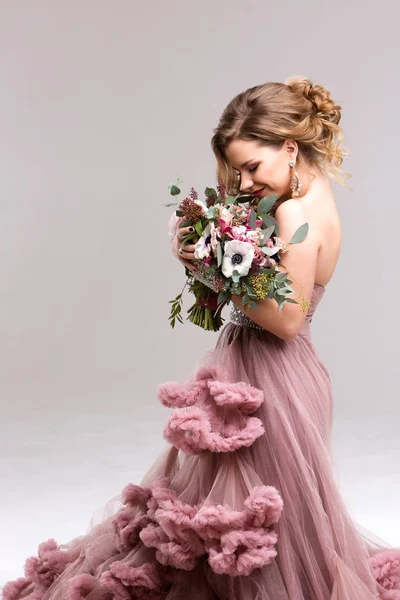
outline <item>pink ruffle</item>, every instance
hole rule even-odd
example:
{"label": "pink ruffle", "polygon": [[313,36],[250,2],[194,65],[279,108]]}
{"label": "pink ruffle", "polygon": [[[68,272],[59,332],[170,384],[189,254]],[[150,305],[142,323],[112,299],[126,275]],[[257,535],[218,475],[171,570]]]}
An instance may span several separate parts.
{"label": "pink ruffle", "polygon": [[191,383],[168,382],[158,386],[158,397],[163,405],[175,408],[168,420],[163,432],[165,439],[177,448],[189,454],[198,454],[207,450],[214,452],[231,452],[240,448],[251,446],[258,437],[262,436],[265,430],[260,418],[248,416],[259,408],[264,398],[264,392],[244,382],[229,383],[225,371],[208,366],[200,369]]}
{"label": "pink ruffle", "polygon": [[378,583],[383,587],[385,591],[381,593],[381,600],[400,600],[400,550],[396,549],[389,549],[382,551],[378,551],[370,558],[370,562],[374,576]]}
{"label": "pink ruffle", "polygon": [[38,557],[31,557],[26,560],[24,571],[26,578],[47,588],[64,570],[67,564],[71,562],[76,558],[75,554],[69,550],[64,550],[58,546],[57,542],[53,539],[49,539],[39,545],[38,552]]}
{"label": "pink ruffle", "polygon": [[204,501],[195,507],[178,501],[175,494],[166,484],[165,479],[155,483],[148,513],[154,520],[140,532],[140,538],[146,546],[156,548],[156,558],[161,564],[179,569],[192,570],[198,558],[208,553],[208,561],[212,569],[217,573],[225,573],[231,575],[240,575],[249,574],[253,569],[268,564],[276,554],[274,547],[277,541],[277,534],[273,531],[269,530],[269,526],[278,521],[283,507],[283,502],[277,490],[272,486],[258,486],[253,489],[245,501],[242,511],[234,510],[227,506],[219,505],[208,505]]}
{"label": "pink ruffle", "polygon": [[[15,600],[20,597],[21,592],[22,592],[32,584],[31,580],[24,577],[20,577],[13,581],[7,582],[4,586],[2,590],[2,600]],[[36,596],[34,597],[40,600],[43,594],[44,589],[39,587],[35,592]],[[23,596],[25,598],[31,600],[35,600],[32,592],[31,594]]]}
{"label": "pink ruffle", "polygon": [[96,583],[92,575],[88,574],[82,574],[74,577],[69,581],[68,590],[66,595],[65,600],[84,600],[96,587]]}
{"label": "pink ruffle", "polygon": [[138,566],[131,566],[127,562],[117,561],[111,565],[109,570],[103,573],[100,579],[100,583],[112,594],[113,600],[130,600],[134,598],[138,600],[162,600],[167,597],[169,585],[173,579],[168,571],[155,563],[148,563]]}
{"label": "pink ruffle", "polygon": [[240,575],[249,575],[255,568],[264,566],[270,562],[277,554],[275,547],[277,540],[277,536],[276,532],[265,530],[261,528],[253,528],[255,529],[242,531],[240,530],[227,532],[221,535],[220,539],[207,541],[206,546],[209,556],[208,561],[213,571],[219,574]]}

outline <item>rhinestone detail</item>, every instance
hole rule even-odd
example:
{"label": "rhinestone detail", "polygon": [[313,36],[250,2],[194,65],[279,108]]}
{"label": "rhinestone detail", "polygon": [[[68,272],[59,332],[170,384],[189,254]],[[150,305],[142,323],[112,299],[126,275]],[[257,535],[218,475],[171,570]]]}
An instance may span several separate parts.
{"label": "rhinestone detail", "polygon": [[266,330],[251,319],[246,315],[234,304],[231,309],[230,318],[230,322],[243,327],[248,327],[260,330],[265,332]]}

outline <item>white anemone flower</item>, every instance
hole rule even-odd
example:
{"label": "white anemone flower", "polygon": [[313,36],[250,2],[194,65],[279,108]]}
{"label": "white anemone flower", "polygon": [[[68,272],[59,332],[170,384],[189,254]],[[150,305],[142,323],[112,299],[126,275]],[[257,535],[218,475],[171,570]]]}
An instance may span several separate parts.
{"label": "white anemone flower", "polygon": [[205,228],[202,235],[196,243],[194,247],[194,257],[197,259],[201,259],[205,258],[209,256],[211,252],[215,235],[215,227],[213,222],[209,222]]}
{"label": "white anemone flower", "polygon": [[224,249],[224,254],[221,268],[224,275],[228,278],[232,276],[234,270],[238,271],[240,276],[244,276],[248,274],[251,265],[254,257],[254,246],[250,243],[237,240],[233,240],[226,243]]}

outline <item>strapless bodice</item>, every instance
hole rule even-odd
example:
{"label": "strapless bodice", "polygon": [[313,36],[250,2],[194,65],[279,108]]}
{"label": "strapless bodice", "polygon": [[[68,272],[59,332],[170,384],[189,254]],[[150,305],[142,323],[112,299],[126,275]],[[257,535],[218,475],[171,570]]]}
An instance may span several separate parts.
{"label": "strapless bodice", "polygon": [[[326,289],[325,287],[319,284],[315,283],[313,288],[310,306],[307,313],[306,318],[299,332],[299,335],[310,335],[310,324],[316,308]],[[236,325],[256,329],[262,331],[267,331],[251,319],[240,310],[233,302],[230,315],[230,322]]]}

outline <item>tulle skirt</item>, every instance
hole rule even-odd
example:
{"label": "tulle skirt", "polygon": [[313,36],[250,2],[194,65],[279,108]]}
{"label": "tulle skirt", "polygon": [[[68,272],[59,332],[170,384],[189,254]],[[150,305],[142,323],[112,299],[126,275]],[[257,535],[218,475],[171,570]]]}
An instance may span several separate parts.
{"label": "tulle skirt", "polygon": [[158,398],[170,410],[163,433],[168,445],[139,483],[128,483],[122,492],[110,500],[100,515],[94,515],[86,534],[60,545],[49,539],[39,546],[38,556],[26,560],[25,576],[6,584],[3,591],[4,600],[27,598],[31,600],[126,600],[130,599],[195,600],[347,600],[400,599],[400,552],[361,527],[350,515],[340,495],[331,455],[332,411],[332,392],[329,374],[319,357],[309,335],[299,335],[289,344],[268,332],[228,323],[221,331],[216,346],[202,357],[184,383],[167,382],[157,386]]}

